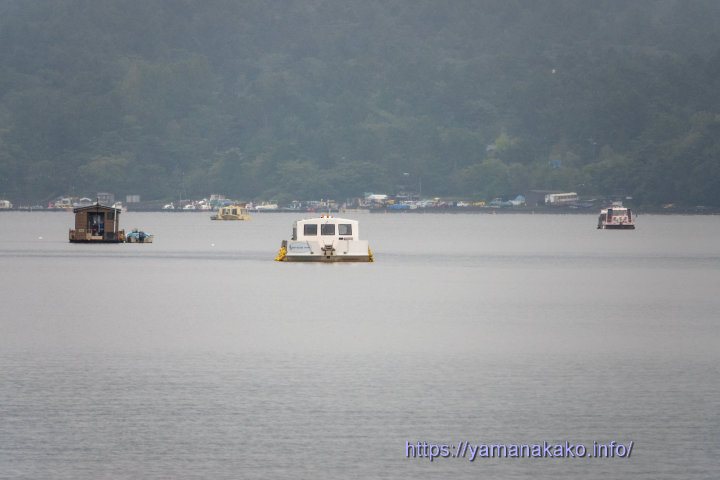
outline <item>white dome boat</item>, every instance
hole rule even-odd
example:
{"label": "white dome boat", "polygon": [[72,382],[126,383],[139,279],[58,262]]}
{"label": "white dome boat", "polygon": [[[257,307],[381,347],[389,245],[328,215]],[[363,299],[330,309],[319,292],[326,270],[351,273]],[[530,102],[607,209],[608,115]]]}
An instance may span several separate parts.
{"label": "white dome boat", "polygon": [[321,217],[299,220],[294,222],[291,240],[283,240],[276,261],[295,262],[374,262],[367,240],[359,240],[359,221],[340,218],[335,218],[328,215],[321,215]]}

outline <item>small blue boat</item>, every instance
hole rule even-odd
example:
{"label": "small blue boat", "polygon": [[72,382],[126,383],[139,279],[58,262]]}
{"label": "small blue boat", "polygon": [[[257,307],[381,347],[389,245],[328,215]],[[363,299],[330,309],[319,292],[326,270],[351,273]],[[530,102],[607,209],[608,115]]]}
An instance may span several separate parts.
{"label": "small blue boat", "polygon": [[132,229],[134,230],[130,233],[125,234],[127,243],[152,243],[154,236],[143,231],[139,231],[136,229]]}

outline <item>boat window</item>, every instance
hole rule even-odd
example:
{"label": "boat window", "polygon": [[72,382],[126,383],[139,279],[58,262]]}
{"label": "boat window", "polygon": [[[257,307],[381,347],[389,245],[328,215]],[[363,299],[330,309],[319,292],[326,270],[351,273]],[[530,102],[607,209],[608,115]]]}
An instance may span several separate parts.
{"label": "boat window", "polygon": [[321,235],[335,235],[335,224],[324,224],[322,225],[321,226]]}
{"label": "boat window", "polygon": [[338,224],[338,234],[342,236],[347,235],[352,235],[352,225],[350,224]]}
{"label": "boat window", "polygon": [[237,215],[237,209],[232,209],[232,213],[233,215]]}
{"label": "boat window", "polygon": [[307,236],[316,236],[317,234],[317,224],[305,224],[304,227],[304,235]]}

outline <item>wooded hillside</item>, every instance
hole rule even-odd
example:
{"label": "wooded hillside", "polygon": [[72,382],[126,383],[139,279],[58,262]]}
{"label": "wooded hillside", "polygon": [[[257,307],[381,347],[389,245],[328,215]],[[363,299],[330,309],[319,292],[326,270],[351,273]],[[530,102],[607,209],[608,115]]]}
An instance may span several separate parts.
{"label": "wooded hillside", "polygon": [[244,200],[343,199],[370,191],[392,193],[401,183],[422,189],[423,194],[484,200],[534,189],[572,190],[586,196],[628,194],[641,204],[720,205],[720,2],[713,0],[560,0],[550,1],[496,0],[443,2],[431,0],[352,1],[348,0],[121,0],[0,0],[0,197],[16,201],[46,201],[64,194],[84,195],[104,191],[166,200],[219,193]]}

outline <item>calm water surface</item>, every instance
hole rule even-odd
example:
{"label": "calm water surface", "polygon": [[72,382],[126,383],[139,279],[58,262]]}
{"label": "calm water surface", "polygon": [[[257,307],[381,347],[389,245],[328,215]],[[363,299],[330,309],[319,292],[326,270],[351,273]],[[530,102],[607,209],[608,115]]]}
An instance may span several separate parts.
{"label": "calm water surface", "polygon": [[[68,244],[71,213],[3,212],[0,216],[0,478],[5,479],[456,478],[711,479],[720,472],[720,294],[720,217],[639,216],[636,231],[597,231],[595,215],[523,215],[347,214],[360,221],[360,236],[369,240],[376,260],[374,264],[314,265],[272,262],[282,239],[289,235],[295,214],[255,214],[250,222],[211,222],[204,213],[126,213],[120,218],[124,229],[137,227],[156,235],[154,244],[98,245]],[[634,442],[631,458],[476,458],[407,458],[407,443],[456,444],[462,440],[474,444],[532,444],[544,442],[580,444]]]}

